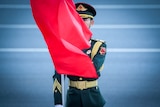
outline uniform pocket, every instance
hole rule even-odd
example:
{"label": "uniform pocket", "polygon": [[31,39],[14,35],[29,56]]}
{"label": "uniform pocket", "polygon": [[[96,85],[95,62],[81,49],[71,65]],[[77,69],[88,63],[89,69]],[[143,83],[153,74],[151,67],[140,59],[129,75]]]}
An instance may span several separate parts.
{"label": "uniform pocket", "polygon": [[92,105],[93,103],[92,107],[103,107],[106,101],[104,99],[100,92],[99,88],[97,87],[95,88],[90,89],[90,94],[89,95],[91,103]]}
{"label": "uniform pocket", "polygon": [[79,105],[82,103],[80,102],[81,100],[80,94],[77,89],[73,88],[70,88],[67,92],[67,96],[66,107],[80,107],[77,105]]}

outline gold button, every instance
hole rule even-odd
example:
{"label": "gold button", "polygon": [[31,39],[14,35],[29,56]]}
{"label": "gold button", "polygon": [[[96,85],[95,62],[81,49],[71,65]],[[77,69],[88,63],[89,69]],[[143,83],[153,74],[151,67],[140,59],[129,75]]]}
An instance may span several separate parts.
{"label": "gold button", "polygon": [[56,92],[57,92],[57,90],[53,91]]}
{"label": "gold button", "polygon": [[82,80],[82,78],[79,78],[79,80]]}

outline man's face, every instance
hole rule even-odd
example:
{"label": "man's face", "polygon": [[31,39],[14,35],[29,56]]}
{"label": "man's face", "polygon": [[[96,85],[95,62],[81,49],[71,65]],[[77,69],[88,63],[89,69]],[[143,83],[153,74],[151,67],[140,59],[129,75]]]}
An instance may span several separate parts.
{"label": "man's face", "polygon": [[82,18],[85,23],[89,29],[94,23],[94,19],[93,21],[91,18]]}

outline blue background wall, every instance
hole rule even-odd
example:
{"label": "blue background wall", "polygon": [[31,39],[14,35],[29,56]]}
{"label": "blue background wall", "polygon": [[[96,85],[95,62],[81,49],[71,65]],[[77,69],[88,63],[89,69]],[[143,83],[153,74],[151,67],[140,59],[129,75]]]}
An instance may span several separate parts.
{"label": "blue background wall", "polygon": [[[102,73],[99,83],[102,94],[107,101],[106,107],[160,107],[160,42],[159,44],[160,37],[160,0],[80,0],[75,0],[75,2],[86,2],[92,4],[97,10],[97,15],[95,18],[95,26],[91,29],[94,34],[94,38],[102,39],[105,40],[108,46],[108,51],[105,63],[105,67]],[[47,52],[46,45],[40,32],[36,26],[32,16],[31,10],[29,4],[29,0],[1,0],[0,3],[0,107],[53,107],[52,86],[52,76],[54,73],[54,68],[49,53]]]}

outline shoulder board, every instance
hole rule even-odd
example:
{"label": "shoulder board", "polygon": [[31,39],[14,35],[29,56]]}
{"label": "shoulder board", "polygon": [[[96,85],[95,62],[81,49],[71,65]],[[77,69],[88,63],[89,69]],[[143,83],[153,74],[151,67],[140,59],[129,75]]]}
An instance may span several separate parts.
{"label": "shoulder board", "polygon": [[104,43],[106,42],[104,40],[94,39],[90,39],[96,42],[99,42],[97,41]]}

